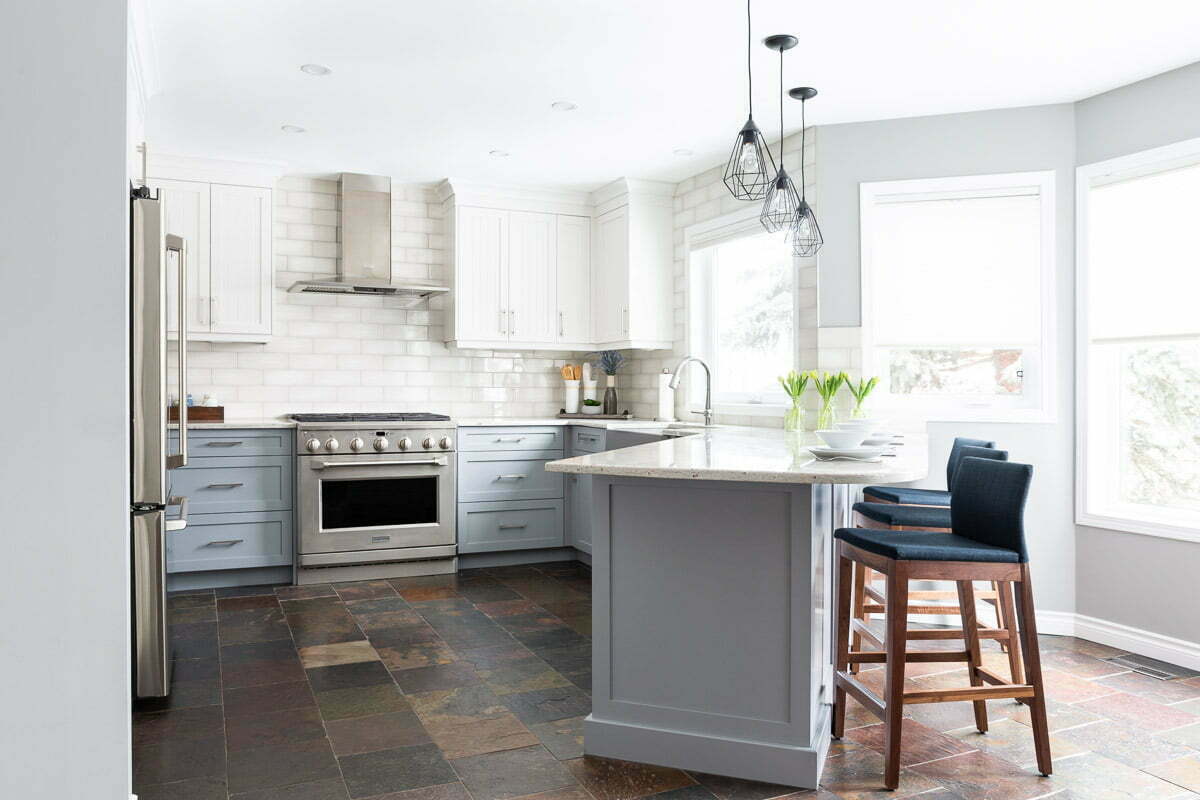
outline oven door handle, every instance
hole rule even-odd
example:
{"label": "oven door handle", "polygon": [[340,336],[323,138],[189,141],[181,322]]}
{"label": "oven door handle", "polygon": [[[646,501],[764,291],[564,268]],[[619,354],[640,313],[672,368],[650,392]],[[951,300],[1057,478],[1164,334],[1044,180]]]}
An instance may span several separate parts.
{"label": "oven door handle", "polygon": [[360,461],[318,462],[312,465],[312,469],[319,469],[343,467],[403,466],[446,466],[446,460],[442,457],[432,459],[411,460],[403,461],[399,460],[379,461]]}

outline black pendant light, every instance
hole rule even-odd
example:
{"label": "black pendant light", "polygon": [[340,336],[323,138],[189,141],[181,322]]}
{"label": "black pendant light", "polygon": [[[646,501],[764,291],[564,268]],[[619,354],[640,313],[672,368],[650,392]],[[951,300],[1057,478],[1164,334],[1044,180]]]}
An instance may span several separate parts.
{"label": "black pendant light", "polygon": [[814,211],[805,199],[805,169],[804,165],[805,155],[806,129],[805,102],[817,95],[817,90],[810,87],[798,87],[790,90],[788,94],[791,98],[800,100],[802,105],[802,135],[800,200],[794,220],[788,230],[787,237],[793,246],[793,255],[803,257],[813,257],[821,248],[824,242]]}
{"label": "black pendant light", "polygon": [[752,90],[750,4],[751,0],[747,0],[747,68],[749,116],[744,126],[739,132],[725,170],[723,181],[735,199],[751,201],[760,200],[764,198],[776,169],[772,157],[761,132],[753,120],[752,111]]}
{"label": "black pendant light", "polygon": [[797,45],[798,41],[796,37],[789,35],[774,35],[764,40],[764,45],[780,53],[779,81],[781,154],[778,170],[768,189],[760,216],[761,225],[769,232],[776,232],[788,229],[793,223],[802,200],[783,164],[783,53]]}

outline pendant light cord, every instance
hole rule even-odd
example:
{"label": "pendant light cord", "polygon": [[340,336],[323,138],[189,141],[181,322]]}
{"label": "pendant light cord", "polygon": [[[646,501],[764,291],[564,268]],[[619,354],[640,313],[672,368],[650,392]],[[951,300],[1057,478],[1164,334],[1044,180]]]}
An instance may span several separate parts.
{"label": "pendant light cord", "polygon": [[753,93],[751,47],[752,28],[751,27],[751,0],[747,0],[746,16],[747,20],[747,64],[748,86],[748,116],[752,120],[753,98]]}
{"label": "pendant light cord", "polygon": [[805,192],[805,158],[806,136],[806,116],[805,114],[806,100],[802,99],[802,131],[801,166],[801,200],[804,201],[806,197]]}
{"label": "pendant light cord", "polygon": [[783,171],[784,151],[784,106],[783,99],[784,95],[783,90],[783,62],[784,48],[781,47],[779,51],[780,56],[779,79],[779,109],[780,131],[781,140],[780,143],[780,153],[779,170]]}

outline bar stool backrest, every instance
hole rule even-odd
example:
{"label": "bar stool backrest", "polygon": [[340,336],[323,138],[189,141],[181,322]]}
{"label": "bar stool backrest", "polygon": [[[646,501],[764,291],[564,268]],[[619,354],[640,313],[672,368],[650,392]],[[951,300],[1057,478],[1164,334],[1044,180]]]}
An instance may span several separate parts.
{"label": "bar stool backrest", "polygon": [[946,470],[947,480],[946,487],[948,491],[952,491],[954,487],[954,477],[962,456],[962,449],[969,446],[973,447],[994,448],[996,442],[962,437],[956,437],[953,442],[952,447],[947,463]]}
{"label": "bar stool backrest", "polygon": [[[961,448],[959,452],[959,463],[963,458],[970,457],[981,458],[991,460],[1008,461],[1008,451],[1000,450],[990,447],[972,446],[968,445]],[[953,490],[953,485],[949,489]]]}
{"label": "bar stool backrest", "polygon": [[954,491],[951,498],[951,520],[954,534],[966,537],[980,543],[1016,551],[1022,563],[1029,561],[1023,524],[1023,515],[1032,476],[1032,465],[974,457],[964,457],[960,462]]}

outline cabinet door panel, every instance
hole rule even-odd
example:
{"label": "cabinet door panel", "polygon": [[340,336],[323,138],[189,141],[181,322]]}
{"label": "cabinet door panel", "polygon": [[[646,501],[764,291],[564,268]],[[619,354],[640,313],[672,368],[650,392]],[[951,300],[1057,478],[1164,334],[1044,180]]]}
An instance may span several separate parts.
{"label": "cabinet door panel", "polygon": [[590,234],[591,222],[590,218],[559,215],[557,219],[557,302],[558,316],[557,341],[569,343],[588,343],[592,341],[591,322],[591,279]]}
{"label": "cabinet door panel", "polygon": [[272,280],[271,245],[272,228],[271,215],[271,190],[265,188],[213,184],[211,188],[212,198],[211,258],[212,318],[211,330],[215,333],[269,334],[271,330]]}
{"label": "cabinet door panel", "polygon": [[592,479],[590,475],[572,475],[567,476],[569,480],[568,495],[569,505],[567,526],[570,536],[568,543],[578,549],[590,554],[592,550],[592,530],[593,498]]}
{"label": "cabinet door panel", "polygon": [[[210,188],[208,183],[159,179],[149,179],[148,183],[152,189],[157,190],[163,202],[165,218],[165,232],[180,236],[185,240],[187,249],[187,307],[189,333],[209,333],[210,229]],[[172,252],[168,257],[167,290],[168,294],[167,315],[168,332],[177,332],[178,286],[176,256]]]}
{"label": "cabinet door panel", "polygon": [[556,311],[556,267],[555,263],[556,219],[554,214],[511,212],[509,216],[508,261],[508,304],[510,340],[516,342],[553,343],[556,339],[557,326]]}
{"label": "cabinet door panel", "polygon": [[456,337],[460,339],[502,341],[508,339],[507,298],[507,212],[481,208],[459,207],[456,211],[456,271],[454,289],[455,295]]}
{"label": "cabinet door panel", "polygon": [[593,272],[595,328],[595,341],[600,342],[618,341],[627,337],[625,323],[628,304],[628,210],[626,206],[609,212],[596,220],[596,260]]}

